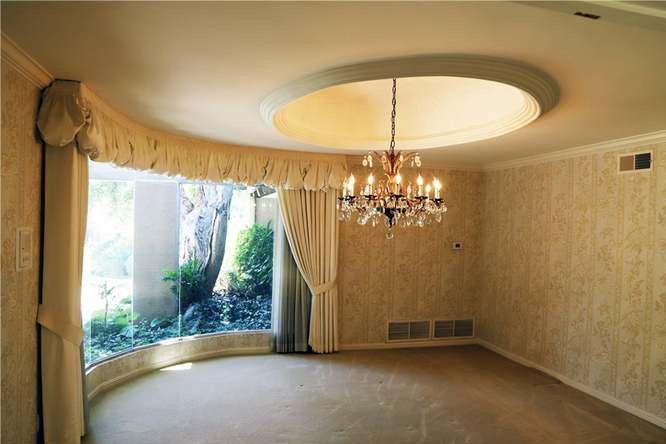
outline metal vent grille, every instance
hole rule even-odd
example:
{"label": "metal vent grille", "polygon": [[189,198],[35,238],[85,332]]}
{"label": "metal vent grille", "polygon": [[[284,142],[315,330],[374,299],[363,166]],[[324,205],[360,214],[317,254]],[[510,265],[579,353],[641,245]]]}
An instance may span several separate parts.
{"label": "metal vent grille", "polygon": [[430,321],[413,321],[409,323],[409,339],[428,339],[430,334]]}
{"label": "metal vent grille", "polygon": [[446,338],[454,336],[454,320],[436,320],[434,326],[434,331],[433,338]]}
{"label": "metal vent grille", "polygon": [[388,341],[399,340],[405,340],[409,339],[409,322],[389,322],[388,329]]}
{"label": "metal vent grille", "polygon": [[474,334],[474,328],[473,319],[466,319],[464,320],[456,320],[454,328],[454,335],[457,337],[472,337]]}
{"label": "metal vent grille", "polygon": [[620,156],[619,155],[618,162],[618,172],[627,172],[643,170],[650,170],[652,161],[652,152],[643,152]]}
{"label": "metal vent grille", "polygon": [[471,337],[474,337],[474,319],[465,319],[463,320],[436,320],[434,324],[433,338]]}
{"label": "metal vent grille", "polygon": [[646,153],[636,154],[634,157],[634,165],[636,170],[647,169],[651,168],[651,154],[652,153],[648,152]]}
{"label": "metal vent grille", "polygon": [[413,340],[418,340],[429,339],[430,335],[430,321],[392,321],[388,323],[388,341]]}

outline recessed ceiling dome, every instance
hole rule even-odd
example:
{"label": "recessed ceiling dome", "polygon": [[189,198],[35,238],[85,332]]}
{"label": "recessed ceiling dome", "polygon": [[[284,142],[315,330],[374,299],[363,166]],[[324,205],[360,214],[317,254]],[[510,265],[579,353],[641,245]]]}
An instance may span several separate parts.
{"label": "recessed ceiling dome", "polygon": [[518,129],[530,123],[555,105],[558,95],[557,87],[547,76],[531,68],[518,64],[495,59],[454,56],[429,56],[416,58],[387,60],[338,68],[301,79],[277,90],[264,100],[261,110],[265,120],[281,133],[291,138],[313,145],[352,150],[384,149],[390,139],[391,81],[394,75],[398,77],[396,138],[399,149],[428,149],[492,138]]}

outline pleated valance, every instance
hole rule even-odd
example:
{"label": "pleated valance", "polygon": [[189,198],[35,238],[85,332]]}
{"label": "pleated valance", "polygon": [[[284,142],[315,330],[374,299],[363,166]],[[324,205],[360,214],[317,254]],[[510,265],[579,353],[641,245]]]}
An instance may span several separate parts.
{"label": "pleated valance", "polygon": [[44,93],[38,119],[38,127],[45,142],[52,146],[65,146],[75,140],[79,149],[88,155],[94,161],[111,163],[118,166],[199,180],[205,180],[217,182],[228,181],[250,185],[264,184],[289,189],[321,190],[331,188],[341,188],[346,174],[346,160],[344,156],[297,152],[210,142],[176,135],[144,127],[112,109],[84,85],[78,82],[56,80]]}

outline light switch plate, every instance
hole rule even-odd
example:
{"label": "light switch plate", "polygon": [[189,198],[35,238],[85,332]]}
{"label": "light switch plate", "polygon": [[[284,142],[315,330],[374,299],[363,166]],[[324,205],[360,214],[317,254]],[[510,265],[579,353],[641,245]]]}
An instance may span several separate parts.
{"label": "light switch plate", "polygon": [[16,249],[17,271],[29,270],[32,266],[32,228],[18,228],[17,230]]}

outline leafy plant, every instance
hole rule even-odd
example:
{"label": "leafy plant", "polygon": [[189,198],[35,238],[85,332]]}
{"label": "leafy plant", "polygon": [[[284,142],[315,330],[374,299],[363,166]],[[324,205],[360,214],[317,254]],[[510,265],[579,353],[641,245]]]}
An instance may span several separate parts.
{"label": "leafy plant", "polygon": [[131,300],[127,298],[120,301],[119,305],[110,310],[107,327],[103,322],[103,311],[96,312],[91,320],[85,326],[86,336],[86,362],[90,363],[109,355],[143,345],[153,344],[174,337],[230,331],[269,329],[271,325],[271,295],[250,296],[228,292],[221,295],[216,293],[212,298],[191,304],[181,317],[175,316],[168,318],[147,318],[136,315],[131,316]]}
{"label": "leafy plant", "polygon": [[108,319],[109,305],[113,299],[113,293],[116,287],[109,287],[108,282],[104,280],[100,286],[99,284],[99,294],[100,298],[104,301],[105,306],[104,313],[104,325],[106,328]]}
{"label": "leafy plant", "polygon": [[230,290],[239,295],[253,296],[262,295],[270,295],[272,291],[273,242],[273,231],[269,222],[265,225],[255,224],[240,232],[234,259],[234,270],[229,273]]}
{"label": "leafy plant", "polygon": [[179,267],[179,271],[165,271],[162,277],[163,281],[172,282],[170,289],[176,298],[180,298],[180,305],[182,311],[186,310],[191,304],[206,298],[205,289],[205,277],[201,269],[201,262],[197,259],[191,259]]}

